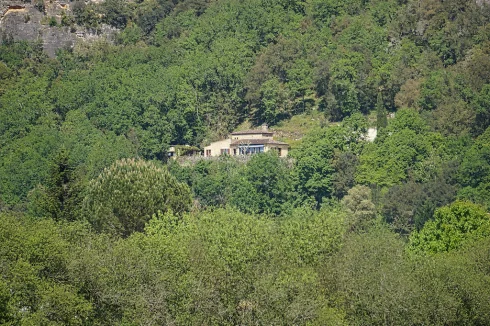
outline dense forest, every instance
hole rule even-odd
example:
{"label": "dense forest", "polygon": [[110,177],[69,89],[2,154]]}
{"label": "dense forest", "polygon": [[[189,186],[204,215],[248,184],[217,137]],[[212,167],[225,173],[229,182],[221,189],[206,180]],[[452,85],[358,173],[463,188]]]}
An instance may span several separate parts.
{"label": "dense forest", "polygon": [[[61,26],[85,26],[97,34],[104,23],[119,29],[116,41],[79,42],[73,49],[60,50],[55,58],[48,58],[39,43],[16,42],[4,34],[0,44],[0,324],[14,325],[490,325],[490,5],[487,1],[465,0],[135,0],[107,0],[96,4],[75,0],[72,11],[62,17]],[[296,142],[285,160],[270,152],[239,159],[229,156],[180,162],[166,159],[170,143],[201,147],[225,136],[241,124],[276,126],[297,116],[321,116],[320,122]],[[364,140],[368,127],[378,127],[374,142]]]}

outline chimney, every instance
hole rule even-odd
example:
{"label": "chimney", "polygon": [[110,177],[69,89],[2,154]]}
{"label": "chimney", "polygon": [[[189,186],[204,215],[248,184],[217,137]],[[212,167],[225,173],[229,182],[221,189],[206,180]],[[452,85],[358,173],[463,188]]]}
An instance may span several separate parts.
{"label": "chimney", "polygon": [[268,125],[264,123],[263,125],[262,123],[261,129],[263,132],[267,132],[268,130]]}

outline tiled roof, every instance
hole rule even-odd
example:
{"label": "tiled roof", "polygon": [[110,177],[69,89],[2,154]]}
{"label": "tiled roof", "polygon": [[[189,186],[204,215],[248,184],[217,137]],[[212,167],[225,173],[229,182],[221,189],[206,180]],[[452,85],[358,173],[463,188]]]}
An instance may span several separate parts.
{"label": "tiled roof", "polygon": [[263,138],[265,139],[247,139],[233,140],[230,145],[262,145],[266,144],[275,145],[286,145],[290,146],[286,143],[282,142],[271,139]]}
{"label": "tiled roof", "polygon": [[270,131],[258,130],[246,130],[242,131],[237,131],[230,134],[233,135],[241,135],[258,134],[272,134],[274,133]]}

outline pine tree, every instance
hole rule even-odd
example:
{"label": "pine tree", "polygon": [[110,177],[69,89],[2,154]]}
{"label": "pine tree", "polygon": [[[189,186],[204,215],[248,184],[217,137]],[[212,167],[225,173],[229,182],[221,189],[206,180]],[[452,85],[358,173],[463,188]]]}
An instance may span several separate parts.
{"label": "pine tree", "polygon": [[146,222],[159,211],[163,213],[169,211],[178,214],[189,209],[191,202],[190,190],[187,185],[179,183],[168,171],[165,167],[160,167],[151,162],[135,159],[125,159],[115,162],[111,167],[107,168],[96,178],[89,183],[86,196],[83,203],[83,213],[96,230],[115,233],[126,237],[135,231],[143,231]]}

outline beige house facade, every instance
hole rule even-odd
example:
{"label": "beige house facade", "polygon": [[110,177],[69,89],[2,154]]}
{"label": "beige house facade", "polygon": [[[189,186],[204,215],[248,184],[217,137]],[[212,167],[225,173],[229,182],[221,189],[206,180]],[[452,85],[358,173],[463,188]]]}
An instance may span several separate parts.
{"label": "beige house facade", "polygon": [[204,156],[209,157],[224,155],[229,155],[233,156],[242,155],[249,155],[257,153],[266,152],[275,149],[280,157],[285,157],[288,155],[289,145],[283,142],[277,141],[273,139],[273,132],[268,130],[267,126],[262,126],[262,129],[258,130],[249,130],[234,132],[230,134],[229,138],[212,143],[204,148]]}

